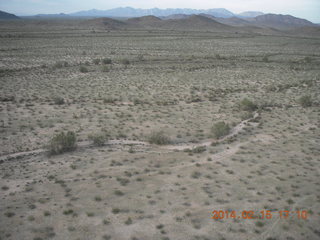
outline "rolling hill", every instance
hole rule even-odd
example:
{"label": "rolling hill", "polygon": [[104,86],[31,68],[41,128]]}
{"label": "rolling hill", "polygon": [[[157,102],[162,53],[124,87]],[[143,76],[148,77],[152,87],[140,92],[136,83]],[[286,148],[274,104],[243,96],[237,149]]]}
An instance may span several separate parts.
{"label": "rolling hill", "polygon": [[253,18],[261,15],[265,15],[264,14],[263,12],[253,11],[245,11],[247,12],[243,12],[239,14],[237,14],[238,17],[245,18]]}
{"label": "rolling hill", "polygon": [[308,27],[315,26],[316,25],[311,22],[307,20],[299,18],[294,17],[290,15],[272,14],[267,14],[259,16],[247,20],[249,20],[256,25],[263,27],[268,27],[283,30],[310,26]]}
{"label": "rolling hill", "polygon": [[83,25],[95,27],[102,28],[110,30],[114,30],[119,29],[126,28],[127,24],[125,22],[117,20],[110,18],[102,17],[104,18],[97,18],[83,21],[82,23]]}
{"label": "rolling hill", "polygon": [[87,20],[83,21],[83,24],[89,26],[100,28],[109,29],[155,29],[178,30],[199,30],[222,31],[233,31],[236,29],[234,27],[222,24],[214,20],[204,16],[196,15],[191,15],[184,18],[176,19],[161,19],[154,16],[147,16],[134,18],[130,18],[124,21],[117,20],[110,18],[99,18]]}
{"label": "rolling hill", "polygon": [[13,14],[2,11],[0,11],[0,19],[3,20],[9,20],[20,19],[20,18]]}

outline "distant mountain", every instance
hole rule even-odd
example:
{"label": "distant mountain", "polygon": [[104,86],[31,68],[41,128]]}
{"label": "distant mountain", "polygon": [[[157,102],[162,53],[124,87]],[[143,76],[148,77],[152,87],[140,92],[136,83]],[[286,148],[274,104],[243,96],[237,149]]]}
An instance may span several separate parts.
{"label": "distant mountain", "polygon": [[130,18],[126,20],[122,21],[116,20],[109,18],[98,18],[87,20],[82,22],[83,25],[100,28],[108,29],[112,30],[117,29],[155,29],[178,30],[191,30],[196,31],[200,30],[217,31],[221,32],[232,31],[236,31],[233,27],[226,25],[220,23],[212,19],[208,18],[204,16],[196,15],[190,15],[185,18],[175,19],[171,19],[163,20],[157,17],[153,16],[146,16],[134,18]]}
{"label": "distant mountain", "polygon": [[0,19],[3,20],[4,20],[19,19],[20,19],[20,18],[13,14],[8,13],[3,11],[0,11]]}
{"label": "distant mountain", "polygon": [[169,20],[172,19],[182,19],[187,18],[191,15],[183,14],[172,14],[174,15],[171,15],[167,16],[161,18],[163,19]]}
{"label": "distant mountain", "polygon": [[278,29],[283,30],[301,27],[305,27],[309,26],[311,27],[316,25],[307,20],[299,18],[294,17],[290,15],[272,14],[266,14],[264,15],[258,16],[252,19],[250,19],[251,22],[259,26],[274,28]]}
{"label": "distant mountain", "polygon": [[238,17],[247,18],[253,18],[261,15],[265,15],[264,14],[263,12],[253,11],[245,11],[247,12],[243,12],[239,14],[237,14]]}
{"label": "distant mountain", "polygon": [[146,16],[134,18],[131,18],[126,21],[126,23],[132,26],[140,27],[145,28],[151,27],[156,28],[160,26],[162,21],[161,19],[152,15],[148,16]]}
{"label": "distant mountain", "polygon": [[205,14],[200,14],[200,15],[214,20],[220,23],[231,26],[238,27],[245,26],[249,26],[253,24],[241,18],[235,17],[225,18],[221,18],[215,17],[211,15]]}
{"label": "distant mountain", "polygon": [[204,13],[212,15],[218,17],[231,17],[235,15],[231,12],[225,9],[221,8],[204,10],[182,8],[172,9],[174,8],[162,9],[157,8],[147,9],[137,9],[129,7],[123,7],[107,10],[98,10],[94,9],[86,11],[82,11],[74,13],[69,14],[70,16],[85,17],[93,16],[96,17],[128,17],[126,18],[134,17],[138,17],[152,15],[158,17],[163,17],[171,15],[182,14],[190,15]]}
{"label": "distant mountain", "polygon": [[59,14],[38,14],[32,17],[39,18],[70,18],[71,16],[67,14],[61,13]]}
{"label": "distant mountain", "polygon": [[161,27],[165,29],[180,30],[193,30],[197,31],[200,30],[219,31],[223,32],[232,31],[236,31],[233,27],[226,25],[220,23],[210,18],[204,16],[198,15],[192,15],[186,18],[180,19],[163,20],[162,22],[162,26]]}
{"label": "distant mountain", "polygon": [[126,23],[122,21],[117,20],[110,18],[102,17],[104,18],[96,18],[88,20],[83,21],[82,24],[88,26],[98,27],[110,30],[114,30],[119,29],[126,28]]}

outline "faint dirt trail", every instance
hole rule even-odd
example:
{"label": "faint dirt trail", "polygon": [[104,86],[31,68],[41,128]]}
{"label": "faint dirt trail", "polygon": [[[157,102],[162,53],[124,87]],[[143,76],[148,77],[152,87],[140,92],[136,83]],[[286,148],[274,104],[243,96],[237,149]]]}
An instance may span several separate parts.
{"label": "faint dirt trail", "polygon": [[[222,142],[235,136],[251,121],[256,119],[260,116],[256,112],[252,118],[248,119],[241,122],[233,128],[229,134],[222,138],[218,140],[213,139],[209,139],[203,142],[199,143],[172,144],[161,146],[159,146],[160,149],[175,150],[184,150],[202,146],[209,146],[213,143],[217,143]],[[47,149],[38,149],[36,150],[23,152],[19,152],[0,156],[0,164],[6,161],[17,159],[21,159],[25,157],[31,156],[35,156],[40,154],[47,153]],[[145,141],[129,140],[124,139],[122,140],[109,140],[106,145],[123,145],[150,146],[152,145]],[[82,148],[86,148],[91,146],[89,141],[78,142],[78,147]]]}
{"label": "faint dirt trail", "polygon": [[257,114],[256,112],[253,117],[253,118],[248,119],[241,122],[233,128],[229,134],[218,140],[214,139],[210,139],[205,141],[201,143],[192,143],[180,144],[166,145],[161,148],[163,148],[173,150],[183,150],[198,147],[205,146],[209,146],[213,143],[217,143],[222,142],[235,136],[246,126],[248,122],[258,118],[259,116],[258,112]]}

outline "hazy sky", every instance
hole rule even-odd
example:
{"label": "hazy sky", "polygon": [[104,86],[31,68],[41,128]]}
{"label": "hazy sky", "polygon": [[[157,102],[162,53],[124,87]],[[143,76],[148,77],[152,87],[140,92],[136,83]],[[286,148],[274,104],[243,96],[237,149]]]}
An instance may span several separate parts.
{"label": "hazy sky", "polygon": [[235,13],[239,13],[243,11],[261,11],[267,13],[291,14],[297,17],[305,18],[314,22],[320,23],[320,0],[117,0],[113,1],[103,0],[33,0],[0,0],[0,10],[7,11],[19,15],[29,15],[41,13],[69,13],[82,10],[97,9],[104,10],[119,7],[123,7],[128,6],[136,8],[151,8],[155,7],[162,8],[193,8],[198,9],[221,8],[225,8]]}

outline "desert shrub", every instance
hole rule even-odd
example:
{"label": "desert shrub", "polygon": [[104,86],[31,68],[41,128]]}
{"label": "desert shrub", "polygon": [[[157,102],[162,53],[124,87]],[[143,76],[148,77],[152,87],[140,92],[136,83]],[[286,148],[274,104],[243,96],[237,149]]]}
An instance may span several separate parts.
{"label": "desert shrub", "polygon": [[228,124],[223,121],[215,123],[213,127],[212,128],[212,133],[215,138],[218,139],[229,134],[230,130],[230,128]]}
{"label": "desert shrub", "polygon": [[67,67],[68,66],[68,62],[64,61],[59,61],[54,64],[54,68],[60,68]]}
{"label": "desert shrub", "polygon": [[192,149],[193,154],[194,153],[201,153],[206,151],[206,146],[199,146]]}
{"label": "desert shrub", "polygon": [[191,95],[189,99],[187,99],[187,103],[198,102],[202,102],[202,100],[200,96],[198,95]]}
{"label": "desert shrub", "polygon": [[80,65],[79,71],[82,73],[87,73],[88,72],[88,68],[82,65],[81,67]]}
{"label": "desert shrub", "polygon": [[55,135],[50,141],[48,147],[50,154],[58,154],[74,150],[76,147],[76,136],[74,132],[73,131],[69,131],[66,133],[62,132]]}
{"label": "desert shrub", "polygon": [[239,105],[240,110],[247,111],[253,111],[257,109],[257,105],[250,100],[246,98],[244,98],[239,104]]}
{"label": "desert shrub", "polygon": [[110,67],[108,66],[102,66],[101,71],[104,72],[110,72]]}
{"label": "desert shrub", "polygon": [[138,60],[139,61],[144,61],[144,55],[140,54],[140,56],[139,54],[137,58]]}
{"label": "desert shrub", "polygon": [[96,65],[98,65],[100,63],[101,59],[100,59],[96,58],[98,59],[93,59],[93,63]]}
{"label": "desert shrub", "polygon": [[206,151],[206,146],[199,146],[195,147],[191,149],[186,149],[185,152],[195,153],[196,154],[201,153]]}
{"label": "desert shrub", "polygon": [[91,134],[88,136],[89,140],[91,140],[95,146],[103,146],[108,139],[107,138],[106,134],[102,133],[97,133],[95,134]]}
{"label": "desert shrub", "polygon": [[118,101],[118,99],[114,97],[106,97],[108,98],[104,98],[103,101],[105,104],[110,103],[108,104],[112,103],[116,103],[114,102]]}
{"label": "desert shrub", "polygon": [[312,58],[307,56],[303,59],[303,62],[307,63],[311,63],[312,62]]}
{"label": "desert shrub", "polygon": [[103,64],[112,64],[112,60],[109,58],[105,58],[102,60]]}
{"label": "desert shrub", "polygon": [[253,113],[251,112],[243,112],[240,117],[241,117],[242,122],[244,120],[246,120],[252,118],[253,118]]}
{"label": "desert shrub", "polygon": [[273,85],[270,85],[265,87],[266,92],[273,92],[277,91],[277,87]]}
{"label": "desert shrub", "polygon": [[169,144],[171,142],[169,137],[162,131],[154,131],[156,132],[152,132],[148,138],[148,142],[152,144],[162,145]]}
{"label": "desert shrub", "polygon": [[263,62],[269,62],[269,60],[268,56],[264,56],[262,59]]}
{"label": "desert shrub", "polygon": [[15,101],[15,96],[11,95],[7,96],[1,96],[0,99],[1,102],[8,102],[13,101],[11,102]]}
{"label": "desert shrub", "polygon": [[144,102],[144,101],[138,98],[135,98],[133,101],[134,105],[143,104]]}
{"label": "desert shrub", "polygon": [[53,100],[56,105],[63,105],[65,103],[64,98],[60,97],[55,97]]}
{"label": "desert shrub", "polygon": [[303,96],[298,99],[298,101],[302,107],[308,107],[312,106],[312,101],[311,96],[307,95]]}
{"label": "desert shrub", "polygon": [[123,65],[129,65],[130,63],[131,62],[127,59],[122,59],[121,62]]}
{"label": "desert shrub", "polygon": [[132,220],[129,216],[128,218],[125,222],[126,225],[128,225],[132,224],[133,221]]}

